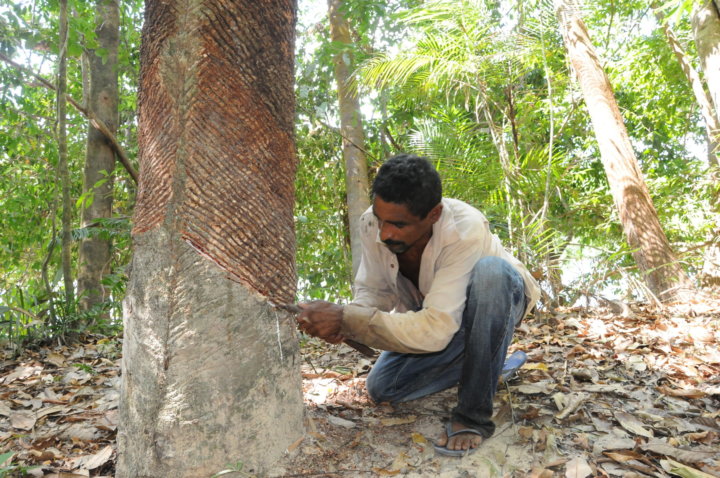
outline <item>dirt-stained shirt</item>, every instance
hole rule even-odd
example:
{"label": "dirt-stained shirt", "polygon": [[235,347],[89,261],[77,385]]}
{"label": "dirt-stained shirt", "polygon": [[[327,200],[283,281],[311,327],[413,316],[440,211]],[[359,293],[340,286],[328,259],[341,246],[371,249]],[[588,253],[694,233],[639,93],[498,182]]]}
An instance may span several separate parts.
{"label": "dirt-stained shirt", "polygon": [[460,327],[466,300],[466,291],[474,264],[484,256],[496,256],[505,259],[520,273],[524,281],[527,300],[526,315],[541,296],[539,286],[524,265],[505,250],[497,236],[490,232],[488,221],[480,211],[459,200],[442,198],[443,209],[440,218],[433,226],[433,233],[422,254],[419,276],[418,287],[400,273],[398,259],[380,240],[378,224],[371,207],[361,216],[359,224],[362,247],[362,259],[354,284],[354,301],[344,307],[341,332],[344,336],[376,348],[405,353],[427,353],[443,350]]}

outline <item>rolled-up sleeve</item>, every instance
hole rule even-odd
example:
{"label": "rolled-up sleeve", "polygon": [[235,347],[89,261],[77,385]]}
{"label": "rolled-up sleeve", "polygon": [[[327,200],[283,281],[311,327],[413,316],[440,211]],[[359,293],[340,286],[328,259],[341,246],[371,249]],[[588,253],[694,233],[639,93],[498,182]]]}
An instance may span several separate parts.
{"label": "rolled-up sleeve", "polygon": [[443,350],[447,345],[459,326],[449,314],[433,308],[425,308],[418,312],[390,313],[384,312],[372,307],[367,307],[350,304],[344,307],[343,320],[341,331],[342,335],[375,348],[404,353],[428,353]]}

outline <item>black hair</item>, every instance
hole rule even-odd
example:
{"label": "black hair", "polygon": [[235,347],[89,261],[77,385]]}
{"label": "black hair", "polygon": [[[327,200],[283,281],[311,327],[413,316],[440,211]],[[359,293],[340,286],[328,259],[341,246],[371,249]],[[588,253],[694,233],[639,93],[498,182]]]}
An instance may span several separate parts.
{"label": "black hair", "polygon": [[372,194],[385,201],[405,205],[412,214],[422,219],[442,200],[442,187],[439,175],[427,158],[409,154],[399,154],[387,160],[380,168],[372,186]]}

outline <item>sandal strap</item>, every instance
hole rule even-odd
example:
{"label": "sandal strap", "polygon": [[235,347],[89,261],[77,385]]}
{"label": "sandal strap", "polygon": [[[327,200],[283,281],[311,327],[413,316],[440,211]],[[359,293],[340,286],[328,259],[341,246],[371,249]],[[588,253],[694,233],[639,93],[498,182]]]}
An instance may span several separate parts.
{"label": "sandal strap", "polygon": [[476,435],[483,437],[483,434],[477,430],[470,428],[466,428],[456,431],[452,431],[452,423],[447,421],[446,426],[446,433],[448,438],[464,433],[468,433]]}

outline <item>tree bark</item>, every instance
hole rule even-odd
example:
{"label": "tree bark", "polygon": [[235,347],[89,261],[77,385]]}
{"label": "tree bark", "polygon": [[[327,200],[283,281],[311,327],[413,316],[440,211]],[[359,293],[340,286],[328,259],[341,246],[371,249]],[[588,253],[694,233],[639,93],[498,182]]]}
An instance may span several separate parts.
{"label": "tree bark", "polygon": [[367,161],[365,151],[365,142],[359,100],[349,86],[352,79],[353,57],[350,47],[352,43],[349,25],[342,11],[343,0],[328,0],[331,38],[333,42],[347,46],[336,54],[334,60],[341,124],[342,148],[345,165],[346,186],[353,278],[357,272],[361,257],[361,247],[359,225],[360,217],[370,205]]}
{"label": "tree bark", "polygon": [[[711,0],[705,0],[693,11],[692,25],[700,62],[710,94],[716,115],[720,118],[720,2]],[[720,285],[720,245],[713,241],[707,248],[704,255],[704,264],[700,276],[702,283],[714,286]],[[718,202],[718,196],[716,192],[710,201],[716,212],[720,206]],[[720,130],[716,130],[715,139],[720,138]],[[711,232],[716,238],[718,230]],[[715,154],[720,154],[716,149]],[[717,176],[718,172],[713,173]]]}
{"label": "tree bark", "polygon": [[679,292],[690,287],[688,278],[676,258],[661,226],[646,184],[633,150],[608,78],[591,43],[588,32],[579,14],[579,8],[570,0],[555,0],[556,11],[568,53],[582,90],[595,132],[608,181],[628,243],[634,251],[633,256],[650,291],[663,301],[674,300]]}
{"label": "tree bark", "polygon": [[68,160],[66,118],[67,58],[68,24],[67,11],[67,0],[60,0],[59,27],[59,50],[57,88],[57,123],[58,159],[58,175],[60,180],[62,193],[62,229],[61,238],[62,246],[61,261],[63,274],[66,310],[70,310],[74,302],[74,284],[72,274],[72,211],[73,206],[70,195],[70,187],[71,189]]}
{"label": "tree bark", "polygon": [[705,79],[709,89],[716,115],[720,118],[720,8],[717,3],[712,0],[704,0],[696,9],[693,14],[692,23],[695,40],[702,69],[705,75]]}
{"label": "tree bark", "polygon": [[[116,0],[98,0],[96,7],[96,31],[98,47],[105,51],[102,57],[94,51],[87,52],[90,85],[86,108],[100,118],[114,137],[117,128],[118,118],[118,86],[117,63],[119,36],[119,8]],[[101,131],[89,123],[84,172],[83,194],[90,198],[89,204],[82,208],[81,227],[91,227],[97,224],[98,219],[110,218],[112,214],[115,155],[114,149]],[[109,296],[102,283],[103,276],[108,273],[111,259],[111,240],[94,235],[81,241],[79,248],[78,292],[80,310],[87,311],[103,302]]]}
{"label": "tree bark", "polygon": [[293,70],[295,7],[294,0],[174,1],[148,0],[143,29],[139,99],[139,139],[141,172],[133,230],[134,252],[126,300],[117,477],[208,477],[241,460],[244,472],[260,474],[302,433],[302,402],[298,347],[292,319],[272,306],[293,301],[296,288],[293,217],[295,163]]}
{"label": "tree bark", "polygon": [[658,20],[670,47],[674,54],[687,80],[691,87],[702,115],[705,121],[706,129],[706,134],[708,138],[708,162],[710,166],[718,166],[718,160],[717,155],[720,142],[720,121],[718,113],[714,110],[712,98],[705,89],[697,71],[692,65],[684,50],[670,28],[660,10],[653,3],[653,8],[655,15]]}

